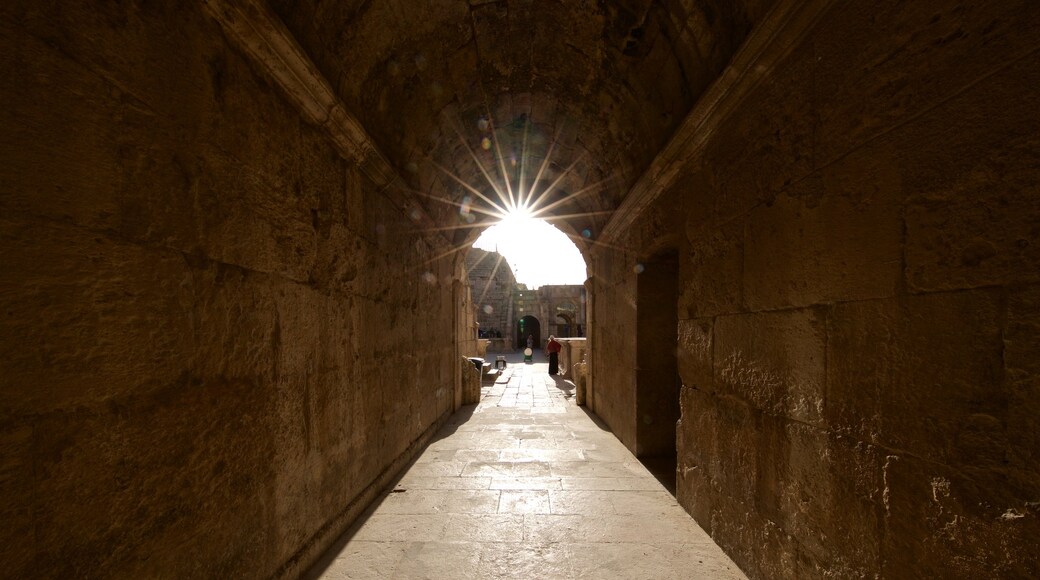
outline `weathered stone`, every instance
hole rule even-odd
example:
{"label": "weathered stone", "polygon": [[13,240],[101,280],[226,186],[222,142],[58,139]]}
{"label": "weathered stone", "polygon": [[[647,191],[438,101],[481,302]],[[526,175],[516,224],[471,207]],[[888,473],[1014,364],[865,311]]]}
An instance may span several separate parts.
{"label": "weathered stone", "polygon": [[679,321],[677,354],[680,375],[686,387],[705,392],[712,392],[714,388],[713,349],[713,319],[691,319]]}
{"label": "weathered stone", "polygon": [[[467,488],[466,509],[552,512],[554,498],[578,512],[600,499],[627,513],[586,521],[578,514],[396,514],[363,532],[431,541],[415,555],[399,546],[364,553],[379,565],[412,555],[403,574],[493,575],[534,554],[450,548],[476,531],[496,540],[558,542],[577,532],[590,544],[543,552],[563,576],[619,572],[619,561],[659,556],[682,564],[708,543],[687,521],[639,538],[645,497],[553,496],[553,492],[643,490],[658,483],[626,476],[635,464],[582,465],[610,447],[580,448],[584,434],[612,438],[637,451],[646,426],[669,426],[675,419],[644,387],[683,378],[676,441],[678,499],[752,578],[1038,576],[1038,397],[1040,248],[1036,194],[1040,120],[1037,3],[881,2],[849,6],[831,1],[417,2],[395,0],[52,3],[17,0],[0,5],[0,158],[0,316],[0,513],[5,573],[18,577],[297,577],[362,513],[463,402],[464,356],[476,352],[474,297],[468,294],[462,251],[490,218],[466,219],[459,207],[476,189],[501,201],[519,192],[550,210],[590,258],[589,407],[604,421],[585,433],[553,434],[530,391],[530,431],[501,428],[467,435],[464,413],[430,449],[453,456],[418,469],[445,470],[422,485]],[[650,259],[665,249],[679,253],[678,296],[648,292]],[[508,458],[457,454],[499,444],[512,447]],[[494,394],[504,408],[529,403],[513,390]],[[676,345],[644,331],[655,325],[677,335]],[[652,313],[678,313],[678,332]],[[550,465],[537,452],[571,455]],[[467,469],[504,476],[459,476]]]}
{"label": "weathered stone", "polygon": [[500,334],[508,342],[513,335],[512,323],[514,316],[512,310],[516,282],[509,264],[502,255],[496,252],[486,252],[475,247],[467,251],[465,260],[469,280],[472,285],[471,291],[477,303],[477,319],[480,324],[480,329],[486,333]]}
{"label": "weathered stone", "polygon": [[[830,426],[838,432],[944,462],[954,456],[957,433],[970,426],[971,418],[979,413],[1003,417],[1007,399],[1000,382],[1002,348],[999,325],[999,296],[991,291],[963,291],[880,301],[857,302],[834,306],[828,318],[828,371],[825,415]],[[957,329],[953,333],[936,332],[936,327]]]}
{"label": "weathered stone", "polygon": [[194,284],[191,269],[180,254],[123,242],[63,224],[30,222],[7,218],[0,224],[0,243],[7,265],[0,273],[0,282],[7,290],[0,294],[0,307],[6,315],[5,332],[0,335],[4,388],[0,390],[0,403],[6,414],[27,415],[94,404],[109,397],[161,390],[175,383],[188,382],[195,355],[192,310]]}
{"label": "weathered stone", "polygon": [[[1040,82],[1040,74],[1028,59],[1009,65],[1007,73],[987,84],[987,91],[969,91],[949,101],[914,124],[885,139],[884,148],[900,147],[901,168],[910,198],[906,211],[906,278],[909,289],[921,292],[1040,281],[1040,234],[1033,216],[1036,199],[1034,171],[1040,160],[1037,154],[1040,114],[1032,107],[1014,108],[1005,104],[1018,99],[1019,87]],[[913,148],[898,142],[920,143],[943,142],[942,149]],[[950,125],[949,118],[963,119],[957,125]]]}
{"label": "weathered stone", "polygon": [[1032,496],[1023,497],[990,474],[951,468],[902,454],[892,454],[886,457],[884,468],[885,490],[885,528],[882,575],[894,577],[928,575],[940,570],[953,577],[997,576],[1026,578],[1036,576],[1040,570],[1033,548],[1040,529],[1040,521],[1035,508],[1026,504]]}
{"label": "weathered stone", "polygon": [[28,569],[32,566],[36,551],[34,512],[37,508],[33,499],[35,488],[33,448],[33,426],[27,423],[13,424],[5,417],[4,427],[0,432],[0,516],[7,522],[0,534],[0,539],[5,547],[5,557],[9,559],[7,565],[13,569]]}
{"label": "weathered stone", "polygon": [[688,245],[682,255],[680,267],[681,277],[679,307],[683,318],[697,318],[740,311],[743,303],[743,283],[744,237],[742,225],[732,223],[717,230],[688,234]]}
{"label": "weathered stone", "polygon": [[785,74],[767,76],[747,100],[740,105],[741,114],[732,116],[723,121],[707,148],[704,156],[712,162],[706,166],[712,175],[714,199],[713,204],[719,223],[742,219],[757,206],[768,204],[791,185],[807,176],[814,168],[818,121],[816,109],[801,99],[789,99],[789,95],[811,93],[816,60],[809,41],[802,41],[782,63]]}
{"label": "weathered stone", "polygon": [[755,503],[758,465],[757,426],[757,415],[750,407],[733,399],[704,394],[687,388],[684,392],[680,438],[685,444],[679,451],[679,465],[680,481],[692,482],[695,486],[706,485],[716,497],[724,491],[727,499],[739,502],[749,508]]}
{"label": "weathered stone", "polygon": [[[846,437],[838,436],[792,421],[784,426],[787,460],[782,467],[777,514],[770,517],[793,539],[792,546],[799,554],[796,577],[836,576],[841,577],[863,577],[872,575],[880,566],[882,529],[880,515],[882,496],[881,466],[877,448]],[[857,538],[850,546],[848,538]]]}
{"label": "weathered stone", "polygon": [[462,374],[462,404],[474,404],[479,403],[480,398],[481,380],[481,371],[475,368],[473,363],[464,357],[460,363]]}
{"label": "weathered stone", "polygon": [[[814,70],[812,104],[820,118],[817,136],[818,164],[827,164],[894,127],[908,122],[993,72],[995,68],[1023,56],[1036,46],[1030,31],[1040,22],[1040,15],[1022,0],[992,5],[965,5],[952,2],[922,4],[907,6],[895,0],[886,0],[872,5],[832,10],[827,16],[827,25],[818,29],[813,42],[817,65]],[[951,124],[951,116],[943,116],[943,124],[959,126],[957,131],[964,131],[963,118]],[[1025,114],[1028,107],[1012,107],[1015,115]],[[934,148],[939,155],[949,144]],[[914,147],[927,148],[926,142],[920,142]],[[1025,79],[1012,76],[1018,84]]]}
{"label": "weathered stone", "polygon": [[824,400],[826,341],[822,311],[813,309],[721,316],[716,319],[712,349],[714,358],[713,371],[715,390],[736,397],[767,413],[817,425],[821,423]]}
{"label": "weathered stone", "polygon": [[7,266],[0,277],[7,332],[0,337],[3,360],[3,505],[9,573],[20,576],[268,576],[350,523],[352,503],[453,407],[454,345],[421,335],[417,352],[403,346],[419,334],[414,313],[423,312],[424,325],[451,327],[453,295],[422,285],[414,266],[427,260],[438,281],[451,270],[434,256],[408,218],[367,185],[234,51],[197,7],[119,6],[68,9],[25,4],[4,6],[5,50],[0,65],[9,78],[21,79],[19,90],[3,90],[5,217],[0,238]]}
{"label": "weathered stone", "polygon": [[806,192],[795,188],[798,197],[782,195],[770,206],[761,206],[753,210],[747,221],[744,248],[743,277],[744,301],[751,311],[803,306],[822,303],[891,296],[896,292],[900,278],[900,241],[902,229],[898,207],[889,202],[893,193],[889,189],[862,195],[844,188],[842,183],[851,177],[846,173],[831,179],[805,185]]}
{"label": "weathered stone", "polygon": [[1040,478],[1040,286],[1031,286],[1024,289],[1011,292],[1008,301],[1006,326],[1003,333],[1004,380],[1007,391],[1007,408],[1006,425],[1000,425],[998,430],[1005,444],[1003,453],[990,453],[985,455],[1006,465],[1010,482],[1025,489],[1035,488]]}

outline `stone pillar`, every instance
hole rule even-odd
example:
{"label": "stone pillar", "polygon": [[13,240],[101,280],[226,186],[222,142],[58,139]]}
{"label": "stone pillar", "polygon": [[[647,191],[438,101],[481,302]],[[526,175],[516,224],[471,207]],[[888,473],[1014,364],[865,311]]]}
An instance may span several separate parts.
{"label": "stone pillar", "polygon": [[461,357],[462,397],[462,404],[465,405],[479,403],[481,391],[481,371],[475,368],[474,364],[467,357]]}

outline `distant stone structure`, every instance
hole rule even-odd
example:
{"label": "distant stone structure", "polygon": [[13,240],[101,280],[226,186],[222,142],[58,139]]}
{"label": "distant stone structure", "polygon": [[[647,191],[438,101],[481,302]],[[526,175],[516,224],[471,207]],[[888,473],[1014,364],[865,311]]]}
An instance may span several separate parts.
{"label": "distant stone structure", "polygon": [[539,316],[547,326],[547,332],[559,338],[578,337],[585,337],[585,303],[586,297],[584,285],[549,285],[540,287],[536,292],[538,298]]}
{"label": "distant stone structure", "polygon": [[563,338],[585,336],[585,287],[581,285],[547,285],[530,291],[525,284],[518,284],[506,260],[498,253],[472,248],[467,255],[466,264],[481,337],[500,339],[499,348],[516,349],[525,342],[527,334],[534,335],[536,346],[541,346],[550,334]]}
{"label": "distant stone structure", "polygon": [[466,257],[466,268],[471,286],[472,299],[477,311],[477,319],[481,338],[508,338],[512,336],[513,324],[513,300],[516,282],[508,262],[498,252],[489,252],[476,248],[471,248]]}

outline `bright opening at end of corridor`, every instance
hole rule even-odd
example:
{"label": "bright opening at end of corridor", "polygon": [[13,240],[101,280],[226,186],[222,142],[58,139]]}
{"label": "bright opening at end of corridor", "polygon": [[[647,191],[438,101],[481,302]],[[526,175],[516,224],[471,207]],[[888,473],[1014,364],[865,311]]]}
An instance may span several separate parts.
{"label": "bright opening at end of corridor", "polygon": [[499,222],[486,229],[472,246],[477,248],[497,252],[504,256],[512,269],[517,282],[534,289],[544,285],[562,285],[583,284],[586,278],[586,265],[578,249],[565,233],[543,219],[534,217],[525,209],[517,209],[507,215]]}

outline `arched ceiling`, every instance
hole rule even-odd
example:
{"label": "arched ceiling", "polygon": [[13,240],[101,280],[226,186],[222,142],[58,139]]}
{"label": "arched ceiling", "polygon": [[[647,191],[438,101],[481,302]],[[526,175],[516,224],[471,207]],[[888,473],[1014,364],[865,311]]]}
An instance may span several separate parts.
{"label": "arched ceiling", "polygon": [[[666,142],[703,92],[719,74],[767,8],[770,0],[270,0],[270,5],[406,181],[429,214],[443,227],[481,225],[488,204],[480,195],[505,206],[501,199],[534,193],[572,234],[588,229],[593,237]],[[457,244],[471,238],[479,231],[470,227],[446,232]],[[478,209],[471,218],[461,214],[458,205],[468,200]]]}

